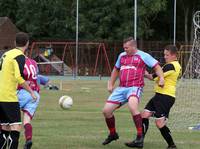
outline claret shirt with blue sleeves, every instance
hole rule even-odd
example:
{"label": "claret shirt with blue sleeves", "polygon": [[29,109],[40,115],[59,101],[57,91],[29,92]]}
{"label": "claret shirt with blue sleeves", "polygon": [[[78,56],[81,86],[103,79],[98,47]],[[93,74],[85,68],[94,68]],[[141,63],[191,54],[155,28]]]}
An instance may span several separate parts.
{"label": "claret shirt with blue sleeves", "polygon": [[158,63],[158,61],[152,57],[152,56],[147,53],[140,50],[137,50],[137,52],[135,54],[129,55],[125,52],[122,52],[119,56],[114,67],[120,71],[120,75],[119,77],[120,81],[120,85],[118,86],[125,87],[129,87],[133,86],[142,87],[144,86],[144,76],[146,68],[146,66],[150,67],[151,68],[155,67]]}

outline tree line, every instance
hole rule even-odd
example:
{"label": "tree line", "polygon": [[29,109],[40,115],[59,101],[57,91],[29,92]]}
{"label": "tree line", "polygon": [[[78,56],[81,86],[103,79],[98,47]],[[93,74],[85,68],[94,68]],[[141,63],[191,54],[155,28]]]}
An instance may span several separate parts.
{"label": "tree line", "polygon": [[[24,0],[0,0],[0,17],[6,16],[10,18],[19,30],[30,33],[33,39],[38,40],[48,39],[57,40],[74,40],[76,35],[76,0],[30,0],[32,1]],[[79,0],[79,39],[82,40],[94,41],[101,40],[110,41],[117,40],[121,40],[126,37],[134,35],[134,0]],[[138,0],[138,39],[143,40],[149,40],[170,41],[173,37],[173,10],[174,0]],[[200,0],[177,0],[177,40],[189,43],[193,37],[193,31],[192,16],[200,7]]]}

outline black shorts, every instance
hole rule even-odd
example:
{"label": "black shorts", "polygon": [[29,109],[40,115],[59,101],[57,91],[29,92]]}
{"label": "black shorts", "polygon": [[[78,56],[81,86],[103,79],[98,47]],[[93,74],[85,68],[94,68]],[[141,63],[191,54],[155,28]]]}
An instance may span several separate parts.
{"label": "black shorts", "polygon": [[170,110],[173,105],[175,101],[175,98],[171,96],[162,94],[156,93],[147,104],[145,108],[145,110],[147,110],[153,112],[154,116],[157,118],[165,117],[168,118]]}
{"label": "black shorts", "polygon": [[18,102],[0,102],[0,124],[2,125],[6,125],[10,124],[8,125],[17,124],[21,124],[21,116],[19,104]]}

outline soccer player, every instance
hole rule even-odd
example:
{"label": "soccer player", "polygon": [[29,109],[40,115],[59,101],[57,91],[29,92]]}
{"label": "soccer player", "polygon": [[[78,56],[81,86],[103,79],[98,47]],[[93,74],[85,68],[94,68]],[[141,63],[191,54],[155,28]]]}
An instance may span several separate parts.
{"label": "soccer player", "polygon": [[2,128],[1,127],[0,140],[0,147],[1,149],[5,149],[7,146],[7,141],[9,149],[17,149],[18,147],[18,142],[20,134],[21,124],[21,118],[19,105],[17,97],[17,85],[20,84],[25,89],[29,92],[33,99],[37,99],[34,93],[30,87],[27,84],[24,79],[23,71],[24,69],[25,61],[25,57],[24,52],[28,47],[29,42],[29,38],[28,34],[22,32],[18,32],[16,36],[15,42],[16,48],[13,49],[8,51],[3,54],[0,60],[0,124]]}
{"label": "soccer player", "polygon": [[[107,100],[103,109],[103,113],[108,128],[110,132],[108,136],[102,144],[104,145],[108,144],[114,140],[117,140],[119,137],[115,127],[115,118],[113,112],[123,104],[128,103],[128,107],[130,111],[137,130],[137,136],[135,140],[131,142],[124,144],[128,146],[132,143],[137,142],[143,142],[142,131],[142,119],[138,108],[144,84],[144,76],[146,68],[146,65],[154,69],[156,73],[159,77],[158,86],[164,86],[164,80],[162,68],[159,66],[158,61],[148,54],[142,51],[137,49],[137,45],[135,40],[131,37],[123,41],[123,47],[125,51],[120,54],[117,60],[114,68],[111,74],[111,78],[108,82],[108,86],[107,87],[109,92],[112,93]],[[119,75],[120,86],[114,89],[114,85]]]}
{"label": "soccer player", "polygon": [[[166,125],[170,110],[173,105],[175,101],[176,86],[177,80],[181,71],[181,67],[177,59],[177,50],[176,46],[170,45],[169,45],[164,48],[164,56],[166,63],[162,68],[164,73],[165,84],[166,85],[162,88],[156,84],[155,87],[155,94],[147,104],[145,107],[144,111],[142,113],[143,131],[143,135],[144,137],[147,132],[149,124],[149,117],[154,116],[155,118],[155,123],[158,129],[160,130],[161,134],[167,143],[168,145],[167,149],[176,149],[176,146],[171,135],[171,133],[169,129]],[[158,81],[158,79],[157,75],[153,74],[153,75],[146,72],[146,77],[152,80]]]}
{"label": "soccer player", "polygon": [[18,86],[18,92],[17,94],[19,102],[20,107],[23,112],[24,116],[23,117],[23,123],[25,131],[24,132],[25,137],[26,141],[25,146],[24,144],[24,149],[30,149],[32,145],[32,128],[31,121],[38,106],[40,97],[39,93],[40,89],[39,83],[40,84],[45,85],[48,83],[49,79],[50,78],[40,75],[38,75],[38,69],[37,64],[34,60],[27,57],[26,57],[24,70],[23,72],[25,79],[30,87],[34,92],[37,97],[37,99],[34,103],[33,101],[34,101],[32,97],[29,92],[26,91],[22,86]]}

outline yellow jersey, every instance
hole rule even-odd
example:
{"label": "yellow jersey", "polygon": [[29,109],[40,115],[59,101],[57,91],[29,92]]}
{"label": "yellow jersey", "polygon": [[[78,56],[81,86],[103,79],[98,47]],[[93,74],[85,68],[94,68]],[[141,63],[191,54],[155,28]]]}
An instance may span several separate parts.
{"label": "yellow jersey", "polygon": [[[164,73],[165,84],[163,88],[159,86],[158,85],[156,82],[154,89],[156,93],[158,93],[168,95],[174,97],[175,97],[176,91],[176,87],[177,81],[181,71],[181,67],[178,61],[171,61],[173,62],[166,63],[162,68],[162,69]],[[155,81],[158,81],[158,77],[157,76],[153,76]]]}
{"label": "yellow jersey", "polygon": [[18,84],[21,84],[25,82],[24,78],[23,73],[25,62],[25,56],[23,53],[20,49],[15,48],[15,49],[10,50],[3,54],[0,60],[0,102],[18,102],[17,95],[17,88]]}

